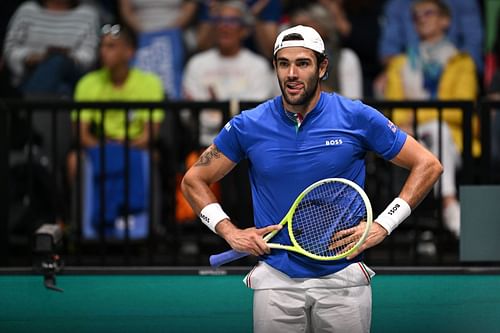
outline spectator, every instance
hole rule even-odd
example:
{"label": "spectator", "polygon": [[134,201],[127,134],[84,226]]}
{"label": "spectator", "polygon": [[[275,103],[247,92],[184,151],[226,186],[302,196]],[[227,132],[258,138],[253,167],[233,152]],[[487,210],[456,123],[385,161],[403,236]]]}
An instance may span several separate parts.
{"label": "spectator", "polygon": [[330,64],[327,77],[320,87],[326,91],[335,91],[346,97],[354,99],[361,99],[363,96],[363,83],[361,64],[357,55],[350,49],[341,47],[339,36],[336,25],[332,18],[322,5],[318,4],[313,4],[297,10],[292,13],[291,20],[292,25],[300,25],[309,26],[315,29],[322,37],[325,43],[326,51]]}
{"label": "spectator", "polygon": [[[483,30],[481,20],[479,7],[476,0],[444,0],[450,8],[453,19],[447,33],[447,38],[459,49],[470,54],[474,60],[477,72],[482,72],[483,64],[483,57],[482,53],[483,49]],[[410,45],[415,45],[418,41],[418,36],[412,23],[411,12],[411,7],[414,0],[388,0],[384,10],[384,20],[383,20],[381,37],[379,41],[379,56],[382,66],[386,66],[391,57],[406,51]],[[387,78],[383,72],[374,79],[373,89],[375,97],[383,97]]]}
{"label": "spectator", "polygon": [[[75,101],[161,101],[164,96],[161,81],[156,75],[130,67],[130,61],[133,57],[136,43],[134,33],[122,25],[113,25],[107,24],[103,26],[100,49],[100,61],[103,67],[87,74],[77,83],[74,97]],[[80,111],[80,144],[85,150],[93,165],[99,165],[99,155],[98,151],[99,139],[94,129],[99,129],[102,122],[106,145],[106,171],[113,170],[113,174],[121,179],[106,179],[106,181],[123,181],[124,159],[112,156],[123,156],[123,143],[126,139],[126,116],[129,120],[128,129],[128,135],[130,147],[130,182],[130,207],[138,209],[147,204],[144,198],[138,198],[138,193],[133,189],[144,189],[144,180],[138,182],[139,178],[134,170],[141,170],[140,151],[147,148],[150,141],[157,136],[161,122],[164,116],[162,110],[153,110],[152,117],[152,134],[150,129],[148,110],[133,110],[126,113],[122,110],[107,110],[103,120],[99,110],[85,109]],[[106,216],[108,222],[111,218],[107,214],[120,205],[123,198],[123,193],[108,193],[107,197]],[[76,177],[77,163],[77,152],[71,152],[68,156],[68,173],[70,185]],[[72,114],[73,121],[77,124],[78,115],[76,111]],[[95,206],[99,204],[99,200],[94,200]],[[96,166],[93,172],[100,172]],[[113,190],[119,186],[111,186]]]}
{"label": "spectator", "polygon": [[[82,77],[77,85],[74,97],[75,101],[162,101],[164,96],[161,82],[157,76],[129,66],[129,64],[134,55],[136,42],[135,37],[129,29],[122,25],[113,25],[107,24],[103,26],[100,49],[100,61],[102,68],[91,72]],[[145,110],[136,110],[127,116],[130,120],[129,127],[130,146],[143,149],[147,148],[150,135],[156,136],[164,116],[162,111],[156,109],[153,113],[153,133],[150,133],[149,121],[149,113]],[[99,141],[92,131],[92,125],[101,124],[101,115],[99,110],[84,109],[80,114],[80,142],[83,147],[88,148],[97,146]],[[114,142],[123,142],[125,138],[125,118],[122,110],[111,111],[106,112],[104,130],[106,138]],[[77,120],[77,115],[75,111],[72,115],[73,122]]]}
{"label": "spectator", "polygon": [[29,1],[21,5],[16,11],[10,21],[5,41],[4,52],[5,60],[12,73],[12,83],[22,91],[25,96],[42,95],[62,95],[71,96],[74,85],[81,75],[94,64],[98,38],[97,34],[98,18],[97,12],[91,7],[72,0],[42,0],[40,4],[35,1]]}
{"label": "spectator", "polygon": [[[246,3],[248,12],[253,22],[253,31],[250,32],[245,40],[245,46],[251,50],[265,56],[270,62],[272,59],[272,51],[274,44],[274,37],[278,34],[279,24],[282,13],[281,0],[242,0]],[[218,3],[223,3],[228,0],[203,0],[201,4],[199,17],[200,21],[198,32],[198,46],[199,50],[205,50],[213,47],[216,43],[215,39],[214,26],[209,20],[215,16],[212,12],[217,10]]]}
{"label": "spectator", "polygon": [[[385,98],[393,100],[400,100],[404,99],[415,100],[475,100],[477,93],[478,82],[473,60],[468,54],[460,52],[446,37],[446,31],[450,25],[451,16],[447,5],[440,0],[416,0],[412,5],[412,15],[419,38],[418,44],[408,49],[407,53],[392,58],[387,68],[387,88],[385,92]],[[445,109],[443,113],[442,134],[442,146],[439,148],[437,112],[433,110],[418,110],[417,119],[417,135],[425,143],[434,154],[438,155],[440,149],[444,170],[442,178],[443,216],[445,224],[452,233],[458,237],[460,228],[460,212],[456,193],[455,170],[459,162],[459,152],[462,148],[462,115],[460,110],[453,110]],[[412,112],[396,111],[394,115],[394,120],[397,124],[411,132],[413,127]],[[479,154],[478,142],[475,142],[475,155]]]}
{"label": "spectator", "polygon": [[[468,53],[474,60],[478,72],[482,71],[483,65],[483,32],[480,9],[477,0],[444,0],[450,9],[452,20],[447,33],[448,39],[460,50]],[[391,57],[406,51],[407,47],[413,45],[418,42],[419,38],[414,26],[412,23],[411,10],[414,0],[388,0],[384,12],[384,22],[382,26],[382,33],[379,46],[379,56],[384,65]]]}
{"label": "spectator", "polygon": [[[218,4],[213,19],[215,31],[216,47],[193,56],[187,64],[183,81],[184,94],[187,99],[198,101],[238,99],[248,101],[261,101],[274,95],[277,91],[276,81],[272,77],[272,72],[269,64],[264,58],[243,47],[243,41],[249,32],[249,28],[245,19],[248,9],[243,1],[226,1]],[[222,123],[222,116],[220,112],[202,111],[200,118],[200,143],[203,148],[209,146],[217,133]]]}

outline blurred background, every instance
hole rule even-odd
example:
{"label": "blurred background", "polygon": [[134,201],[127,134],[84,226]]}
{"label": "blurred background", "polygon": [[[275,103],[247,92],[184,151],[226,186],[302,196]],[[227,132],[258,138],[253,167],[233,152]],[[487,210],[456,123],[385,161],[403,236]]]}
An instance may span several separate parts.
{"label": "blurred background", "polygon": [[[378,109],[432,150],[444,164],[446,174],[412,216],[383,243],[365,253],[367,264],[379,266],[496,266],[500,261],[500,250],[495,240],[500,234],[499,202],[500,192],[500,0],[450,0],[424,2],[408,0],[329,0],[307,1],[283,0],[101,0],[43,0],[0,2],[0,207],[0,267],[36,266],[46,256],[70,266],[207,266],[209,255],[229,248],[225,242],[201,224],[180,193],[178,182],[230,117],[280,93],[272,66],[272,49],[276,34],[296,23],[313,26],[324,38],[330,63],[328,80],[322,82],[322,89],[360,100]],[[234,223],[241,227],[252,226],[252,206],[245,161],[213,188]],[[377,215],[399,191],[406,173],[373,155],[367,155],[366,190]],[[57,226],[57,244],[47,252],[36,247],[37,229],[46,224]],[[233,265],[253,265],[255,258],[244,258]]]}

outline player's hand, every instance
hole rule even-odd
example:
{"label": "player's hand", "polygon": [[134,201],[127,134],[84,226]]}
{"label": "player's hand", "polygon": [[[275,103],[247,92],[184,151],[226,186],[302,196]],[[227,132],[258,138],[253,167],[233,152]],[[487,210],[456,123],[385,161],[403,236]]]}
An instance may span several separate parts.
{"label": "player's hand", "polygon": [[329,246],[329,250],[333,250],[337,249],[345,252],[349,250],[356,245],[358,241],[362,236],[366,228],[366,221],[361,221],[357,226],[347,229],[342,230],[335,233],[332,239],[332,243]]}
{"label": "player's hand", "polygon": [[347,259],[351,259],[355,257],[365,250],[374,246],[380,243],[386,238],[388,234],[386,229],[385,229],[379,224],[375,222],[372,225],[366,239],[356,251],[347,257]]}
{"label": "player's hand", "polygon": [[245,229],[241,229],[235,228],[225,235],[224,237],[231,247],[235,250],[239,252],[245,252],[253,255],[258,256],[270,253],[270,249],[267,245],[263,238],[266,234],[275,230],[279,230],[283,227],[280,225],[273,225],[258,229],[254,227]]}

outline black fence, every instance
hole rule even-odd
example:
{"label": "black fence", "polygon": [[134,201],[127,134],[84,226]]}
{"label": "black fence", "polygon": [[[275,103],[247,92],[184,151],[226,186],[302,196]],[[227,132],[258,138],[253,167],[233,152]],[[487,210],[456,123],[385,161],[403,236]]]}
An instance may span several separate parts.
{"label": "black fence", "polygon": [[[0,262],[1,266],[23,266],[32,264],[38,253],[33,253],[33,234],[41,224],[58,224],[63,230],[63,243],[58,251],[68,265],[170,265],[175,266],[206,265],[210,254],[227,249],[223,240],[206,229],[196,218],[179,218],[180,198],[177,185],[186,167],[186,158],[201,151],[199,114],[205,110],[216,110],[222,114],[220,127],[234,114],[258,104],[253,102],[165,102],[159,103],[139,102],[77,103],[69,101],[4,101],[0,102]],[[458,241],[444,228],[442,218],[441,190],[438,186],[404,224],[383,243],[365,254],[369,263],[377,265],[458,265]],[[366,101],[391,118],[393,110],[402,108],[415,114],[422,108],[439,109],[439,122],[444,109],[461,109],[463,119],[463,148],[457,184],[491,184],[499,181],[494,152],[497,148],[494,112],[500,109],[500,102],[486,100],[477,103],[458,101],[436,102],[404,102]],[[114,163],[110,151],[101,148],[108,146],[103,122],[93,128],[98,138],[98,148],[94,155],[94,170],[89,171],[89,153],[80,142],[81,112],[85,109],[97,110],[101,118],[111,110],[123,112],[125,132],[129,132],[131,110],[147,110],[149,133],[153,132],[153,113],[160,108],[165,116],[161,124],[158,136],[151,135],[141,158],[145,182],[143,197],[147,198],[141,215],[136,211],[130,197],[137,189],[134,167],[132,155],[135,151],[127,134],[123,140],[123,152],[117,155],[123,162],[119,172],[123,179],[118,194],[110,197],[108,191],[109,172],[106,165]],[[375,215],[399,192],[405,177],[405,172],[370,154],[367,158],[367,173],[366,190],[372,201]],[[246,174],[247,166],[243,162],[219,184],[219,193],[225,209],[239,226],[244,227],[252,225],[251,197]],[[104,209],[98,209],[92,220],[89,216],[89,203],[93,201],[94,206],[107,207],[121,195],[123,200],[114,224],[110,226]],[[475,116],[479,115],[482,152],[480,157],[474,157],[472,152],[473,122]],[[76,159],[76,177],[70,177],[69,155]],[[248,258],[236,264],[252,264],[255,258]],[[441,126],[438,137],[442,141]]]}

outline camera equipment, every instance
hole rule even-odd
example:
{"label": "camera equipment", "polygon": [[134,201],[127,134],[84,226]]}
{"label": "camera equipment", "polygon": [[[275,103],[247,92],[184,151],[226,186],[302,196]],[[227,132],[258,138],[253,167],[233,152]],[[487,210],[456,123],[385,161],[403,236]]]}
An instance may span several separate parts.
{"label": "camera equipment", "polygon": [[56,224],[44,224],[35,231],[33,246],[33,252],[37,255],[41,256],[40,265],[41,270],[44,276],[44,284],[47,289],[63,292],[63,289],[56,287],[56,273],[60,271],[63,265],[60,257],[57,253],[62,244],[62,238],[63,234],[60,226]]}

